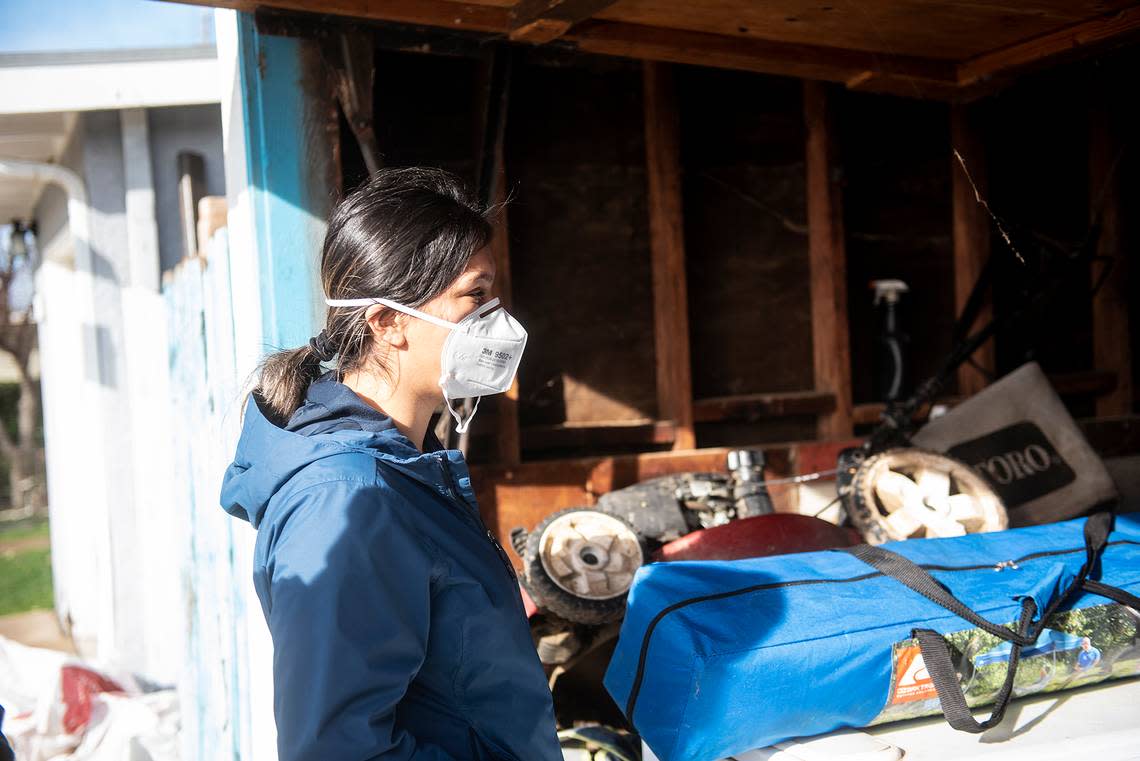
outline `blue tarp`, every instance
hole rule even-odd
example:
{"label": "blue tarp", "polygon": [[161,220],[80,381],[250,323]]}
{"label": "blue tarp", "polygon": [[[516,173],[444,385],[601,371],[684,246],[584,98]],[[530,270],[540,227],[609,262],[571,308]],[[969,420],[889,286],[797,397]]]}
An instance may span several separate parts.
{"label": "blue tarp", "polygon": [[[1062,651],[1078,649],[1081,645],[1083,637],[1046,628],[1042,632],[1032,647],[1022,648],[1021,653],[1022,658]],[[976,656],[972,659],[975,667],[979,667],[1009,660],[1012,645],[1006,641],[989,650]]]}

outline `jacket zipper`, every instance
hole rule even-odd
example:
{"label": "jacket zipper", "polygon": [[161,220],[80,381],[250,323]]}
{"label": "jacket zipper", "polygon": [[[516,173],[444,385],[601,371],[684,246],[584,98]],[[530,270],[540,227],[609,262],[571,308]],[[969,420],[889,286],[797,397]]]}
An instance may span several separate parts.
{"label": "jacket zipper", "polygon": [[[759,591],[788,587],[836,583],[850,583],[883,576],[881,572],[877,571],[845,579],[806,579],[755,585],[741,589],[684,599],[661,610],[650,622],[643,636],[637,668],[626,707],[626,716],[631,722],[644,675],[650,639],[657,625],[667,614],[694,603],[731,597]],[[987,569],[1018,568],[1021,563],[1045,557],[1084,552],[1086,546],[1072,549],[1041,551],[1010,560],[987,564],[966,566],[951,566],[932,564],[919,564],[924,570],[952,572]],[[1105,547],[1117,545],[1140,545],[1136,540],[1118,540],[1106,543]]]}
{"label": "jacket zipper", "polygon": [[450,468],[444,461],[444,457],[439,457],[438,461],[445,478],[448,494],[453,502],[458,503],[462,501],[464,503],[460,510],[464,514],[465,518],[477,530],[484,534],[496,551],[500,559],[505,566],[513,582],[518,583],[517,574],[507,554],[492,532],[486,526],[478,512],[459,496],[459,487]]}

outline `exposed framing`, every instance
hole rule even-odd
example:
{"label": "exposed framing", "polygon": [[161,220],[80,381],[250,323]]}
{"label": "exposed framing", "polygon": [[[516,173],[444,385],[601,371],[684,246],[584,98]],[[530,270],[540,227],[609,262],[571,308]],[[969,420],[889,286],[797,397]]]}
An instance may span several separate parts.
{"label": "exposed framing", "polygon": [[969,101],[1002,87],[1013,75],[1077,56],[1086,55],[1140,35],[1140,6],[1116,10],[1001,48],[958,61],[692,31],[591,18],[594,14],[614,4],[613,0],[522,0],[508,7],[435,0],[175,0],[181,2],[252,12],[260,8],[344,16],[501,36],[537,43],[557,41],[588,52],[676,63],[688,63],[836,82],[855,89],[958,102]]}
{"label": "exposed framing", "polygon": [[806,144],[805,156],[809,237],[809,262],[811,277],[811,314],[814,370],[816,390],[834,395],[834,410],[819,417],[818,432],[821,439],[850,438],[853,424],[846,272],[846,258],[842,198],[828,86],[821,82],[805,81],[803,91]]}
{"label": "exposed framing", "polygon": [[679,133],[680,128],[674,81],[669,65],[646,61],[643,67],[650,245],[651,252],[658,417],[672,421],[675,427],[673,450],[695,448],[689,336],[688,307],[683,225]]}
{"label": "exposed framing", "polygon": [[[987,170],[984,148],[975,110],[968,105],[951,106],[951,149],[953,266],[955,305],[956,313],[961,313],[990,255],[991,239],[990,221],[979,197],[984,198],[987,190]],[[963,364],[957,371],[958,393],[963,396],[973,395],[986,386],[995,369],[994,340],[989,340],[972,355],[972,363]],[[992,305],[986,302],[979,311],[974,324],[987,324],[992,316]],[[963,326],[968,334],[973,326]],[[959,161],[954,151],[962,157]]]}
{"label": "exposed framing", "polygon": [[511,39],[539,44],[549,42],[565,34],[570,28],[597,13],[614,4],[617,0],[519,0],[515,6],[510,9],[510,31],[509,35]]}
{"label": "exposed framing", "polygon": [[1123,151],[1122,129],[1114,103],[1121,90],[1105,86],[1092,94],[1089,130],[1089,191],[1091,224],[1099,225],[1096,255],[1105,259],[1092,264],[1092,282],[1105,278],[1092,302],[1093,362],[1096,370],[1109,372],[1116,377],[1113,386],[1096,400],[1096,415],[1105,417],[1131,414],[1133,404],[1133,385],[1128,296],[1129,262],[1123,239],[1121,189],[1119,166]]}

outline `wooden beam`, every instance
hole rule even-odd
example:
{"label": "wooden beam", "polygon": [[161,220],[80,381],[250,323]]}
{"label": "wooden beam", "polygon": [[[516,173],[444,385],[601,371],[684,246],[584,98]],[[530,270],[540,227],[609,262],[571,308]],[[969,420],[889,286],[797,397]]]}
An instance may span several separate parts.
{"label": "wooden beam", "polygon": [[510,11],[511,20],[510,39],[540,44],[549,42],[563,35],[573,26],[587,19],[594,14],[614,4],[617,0],[520,0]]}
{"label": "wooden beam", "polygon": [[[1054,389],[1059,395],[1084,396],[1090,396],[1102,398],[1112,394],[1119,386],[1119,380],[1116,372],[1109,370],[1091,370],[1093,371],[1075,372],[1048,375],[1050,383]],[[1120,414],[1129,414],[1127,410]]]}
{"label": "wooden beam", "polygon": [[[600,20],[590,20],[579,24],[562,38],[584,52],[677,63],[743,70],[845,83],[870,74],[886,79],[896,76],[908,80],[900,90],[913,92],[914,83],[947,86],[957,85],[957,72],[953,62],[910,56],[888,55],[816,45],[755,39]],[[880,80],[877,89],[886,89],[886,85]]]}
{"label": "wooden beam", "polygon": [[673,420],[676,427],[674,449],[693,449],[694,443],[687,291],[682,210],[679,121],[673,77],[669,66],[653,62],[644,62],[643,69],[650,245],[651,249],[658,418]]}
{"label": "wooden beam", "polygon": [[[878,424],[881,420],[883,414],[886,410],[886,404],[879,402],[855,404],[853,410],[853,422],[858,425]],[[952,408],[964,400],[960,397],[953,396],[949,397],[940,397],[934,400],[933,405],[944,405]],[[926,419],[931,405],[926,405],[917,410],[911,420],[920,422]]]}
{"label": "wooden beam", "polygon": [[1120,43],[1140,34],[1140,7],[1134,6],[1079,23],[1054,32],[1026,40],[1015,45],[978,56],[959,65],[957,77],[958,84],[968,86],[990,77],[1050,62],[1055,63],[1060,59],[1078,54],[1086,55],[1108,43]]}
{"label": "wooden beam", "polygon": [[[1091,396],[1098,397],[1111,392],[1116,386],[1115,373],[1098,371],[1072,373],[1048,374],[1049,383],[1058,394],[1064,396]],[[858,425],[879,423],[887,405],[881,403],[866,403],[854,405],[853,421]],[[933,405],[942,405],[952,408],[964,401],[965,397],[954,395],[937,397],[934,401]],[[929,405],[919,408],[912,420],[922,423],[928,413]]]}
{"label": "wooden beam", "polygon": [[960,62],[945,59],[788,42],[590,18],[615,0],[521,0],[514,7],[443,0],[174,0],[183,3],[233,9],[248,12],[265,9],[338,16],[499,35],[539,43],[562,39],[586,52],[668,62],[710,66],[845,83],[854,88],[914,97],[958,101],[973,99],[992,89],[992,84],[1034,67],[1081,56],[1140,36],[1140,7],[1126,8]]}
{"label": "wooden beam", "polygon": [[1103,284],[1095,294],[1092,307],[1094,368],[1115,373],[1116,385],[1111,391],[1096,400],[1096,414],[1102,417],[1131,414],[1133,404],[1133,385],[1128,295],[1129,260],[1123,244],[1121,185],[1122,130],[1114,103],[1124,89],[1110,90],[1106,83],[1096,87],[1090,112],[1089,137],[1089,191],[1091,223],[1100,227],[1096,253],[1106,261],[1093,261],[1091,277],[1094,283],[1105,277]]}
{"label": "wooden beam", "polygon": [[509,8],[441,0],[175,0],[181,3],[231,9],[251,13],[259,9],[275,9],[306,13],[342,16],[364,19],[502,34],[508,29]]}
{"label": "wooden beam", "polygon": [[1105,418],[1086,419],[1077,421],[1082,433],[1096,452],[1103,458],[1127,457],[1140,455],[1140,416],[1124,416],[1126,417],[1103,419]]}
{"label": "wooden beam", "polygon": [[826,439],[850,438],[852,432],[851,374],[848,323],[845,243],[840,175],[836,157],[834,130],[827,85],[814,81],[805,81],[803,89],[806,142],[805,154],[806,176],[814,375],[816,389],[834,394],[835,410],[819,418],[818,435]]}
{"label": "wooden beam", "polygon": [[699,399],[694,402],[694,421],[699,422],[710,422],[730,420],[751,421],[782,416],[827,414],[834,412],[836,405],[835,393],[828,391],[807,390],[803,391],[751,394]]}
{"label": "wooden beam", "polygon": [[[951,127],[952,224],[955,304],[957,315],[961,313],[978,278],[990,255],[990,220],[978,197],[986,198],[987,189],[987,165],[975,108],[967,105],[953,105],[950,111]],[[986,386],[988,372],[991,376],[995,368],[994,342],[990,340],[974,353],[972,359],[977,366],[963,364],[957,372],[959,394],[969,397]],[[988,303],[979,312],[974,324],[986,324],[992,316],[992,308]]]}
{"label": "wooden beam", "polygon": [[676,436],[676,426],[670,421],[635,420],[600,424],[563,424],[528,427],[521,430],[522,449],[529,452],[545,450],[578,448],[583,449],[620,446],[646,446],[672,444]]}
{"label": "wooden beam", "polygon": [[[953,61],[752,38],[593,19],[587,19],[559,33],[562,40],[585,52],[639,59],[717,67],[839,82],[870,82],[869,90],[932,98],[950,97],[957,83],[958,71]],[[513,22],[510,7],[430,0],[306,0],[176,0],[185,3],[235,9],[251,13],[259,8],[347,17],[499,35],[510,34]],[[535,28],[534,35],[553,33],[548,24],[547,29]],[[563,5],[578,4],[577,0],[563,0]]]}

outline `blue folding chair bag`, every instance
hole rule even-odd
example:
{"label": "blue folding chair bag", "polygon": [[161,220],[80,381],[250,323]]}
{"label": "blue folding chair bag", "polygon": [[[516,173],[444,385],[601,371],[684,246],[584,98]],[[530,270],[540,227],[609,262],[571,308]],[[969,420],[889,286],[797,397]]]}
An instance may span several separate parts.
{"label": "blue folding chair bag", "polygon": [[[1078,637],[1088,621],[1068,621],[1069,612],[1103,605],[1108,616],[1140,605],[1140,514],[1115,516],[1103,512],[1087,519],[946,539],[924,539],[828,551],[731,561],[681,561],[646,565],[635,576],[617,646],[603,681],[608,691],[661,761],[711,761],[799,736],[940,712],[957,728],[977,733],[997,723],[1016,687],[1018,659],[1056,650],[1038,645],[1048,628]],[[1121,666],[1116,674],[1103,669],[1040,685],[1047,690],[1132,673],[1140,673],[1140,655],[1117,641],[1111,654]],[[983,659],[964,687],[969,658],[1009,642],[1011,657]],[[972,718],[970,707],[993,702],[994,712],[985,723]],[[1072,643],[1061,638],[1072,660]]]}

